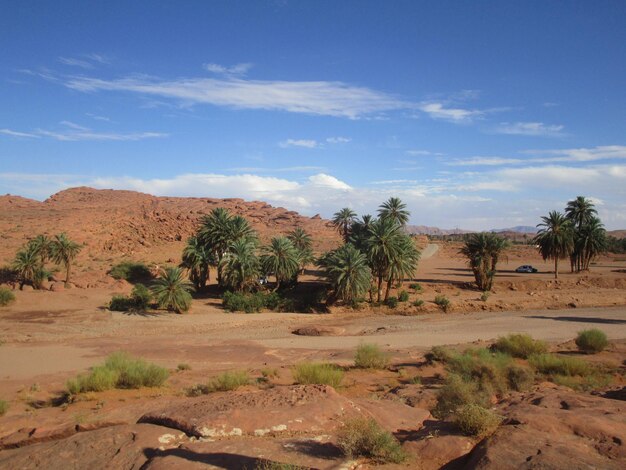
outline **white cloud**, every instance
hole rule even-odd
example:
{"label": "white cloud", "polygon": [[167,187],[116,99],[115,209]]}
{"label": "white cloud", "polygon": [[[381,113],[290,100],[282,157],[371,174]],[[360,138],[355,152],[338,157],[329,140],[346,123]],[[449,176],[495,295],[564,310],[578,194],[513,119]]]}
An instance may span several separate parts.
{"label": "white cloud", "polygon": [[590,148],[560,149],[543,151],[537,150],[523,152],[529,154],[540,154],[555,155],[551,159],[547,158],[542,159],[545,161],[584,162],[608,159],[626,159],[626,146],[618,145],[611,145],[609,146],[599,146]]}
{"label": "white cloud", "polygon": [[91,63],[85,60],[77,59],[75,58],[59,57],[58,60],[61,63],[65,65],[79,67],[85,69],[93,69],[94,67]]}
{"label": "white cloud", "polygon": [[535,136],[550,136],[555,137],[562,136],[563,125],[547,125],[541,122],[518,122],[512,123],[504,122],[495,128],[495,132],[501,134]]}
{"label": "white cloud", "polygon": [[387,94],[364,87],[357,87],[340,82],[318,81],[278,81],[246,80],[229,77],[221,79],[211,78],[182,78],[168,81],[144,77],[123,78],[116,80],[108,80],[84,77],[75,77],[66,81],[65,85],[72,89],[84,92],[113,91],[123,91],[176,100],[185,105],[206,104],[233,108],[275,110],[328,116],[345,117],[354,119],[370,114],[412,107],[413,105]]}
{"label": "white cloud", "polygon": [[497,157],[485,157],[477,156],[466,159],[459,159],[446,163],[447,165],[454,166],[496,166],[503,165],[524,163],[524,160],[520,159],[507,158]]}
{"label": "white cloud", "polygon": [[316,140],[298,139],[288,139],[277,144],[282,148],[295,147],[316,148],[319,144]]}
{"label": "white cloud", "polygon": [[353,189],[346,183],[332,176],[323,173],[319,173],[319,174],[311,176],[307,179],[310,183],[316,186],[333,189],[340,190],[349,190]]}
{"label": "white cloud", "polygon": [[338,136],[339,137],[330,137],[326,139],[326,143],[327,142],[331,144],[338,144],[351,142],[352,139],[350,138]]}
{"label": "white cloud", "polygon": [[208,71],[213,73],[225,75],[245,75],[250,68],[252,68],[252,63],[240,63],[229,67],[214,63],[208,63],[204,64],[204,68]]}
{"label": "white cloud", "polygon": [[0,129],[0,134],[2,134],[14,137],[29,138],[38,138],[41,136],[35,135],[37,134],[22,132],[16,131],[9,129],[3,128],[5,129]]}
{"label": "white cloud", "polygon": [[445,103],[437,102],[429,102],[420,104],[419,109],[434,119],[439,119],[457,123],[466,123],[470,122],[474,119],[482,116],[485,112],[478,110],[472,110],[460,108],[446,107]]}

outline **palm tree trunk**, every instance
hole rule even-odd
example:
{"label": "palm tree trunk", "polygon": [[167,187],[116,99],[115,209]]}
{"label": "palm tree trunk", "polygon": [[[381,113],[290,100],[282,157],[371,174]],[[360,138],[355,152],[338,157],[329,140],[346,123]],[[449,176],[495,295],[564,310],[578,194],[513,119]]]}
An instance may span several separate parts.
{"label": "palm tree trunk", "polygon": [[384,301],[387,302],[388,300],[392,285],[392,279],[390,276],[389,279],[388,278],[386,289]]}
{"label": "palm tree trunk", "polygon": [[65,282],[66,284],[69,283],[70,279],[70,276],[71,264],[68,262],[66,266],[66,278]]}
{"label": "palm tree trunk", "polygon": [[380,274],[378,277],[378,283],[377,287],[378,287],[377,297],[377,301],[379,304],[381,300],[382,290],[382,286],[383,278]]}
{"label": "palm tree trunk", "polygon": [[558,279],[558,257],[555,257],[555,279]]}

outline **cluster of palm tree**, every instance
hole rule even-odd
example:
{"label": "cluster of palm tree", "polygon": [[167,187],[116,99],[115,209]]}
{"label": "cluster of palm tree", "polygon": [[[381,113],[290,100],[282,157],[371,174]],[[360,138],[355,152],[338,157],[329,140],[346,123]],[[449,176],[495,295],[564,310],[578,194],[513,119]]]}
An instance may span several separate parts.
{"label": "cluster of palm tree", "polygon": [[572,272],[577,271],[588,270],[592,260],[607,249],[607,236],[603,224],[597,216],[597,211],[592,201],[584,196],[579,196],[566,204],[565,213],[552,211],[546,216],[542,217],[542,223],[538,224],[539,231],[534,240],[544,260],[550,259],[554,260],[555,279],[558,279],[558,261],[569,257]]}
{"label": "cluster of palm tree", "polygon": [[368,292],[370,301],[374,301],[374,291],[376,291],[376,302],[387,301],[393,286],[414,275],[419,259],[420,253],[411,237],[406,232],[405,227],[410,215],[405,204],[398,198],[393,197],[379,206],[377,219],[365,214],[360,220],[350,208],[344,208],[334,214],[333,222],[344,239],[344,246],[326,253],[319,259],[318,263],[332,287],[336,297],[348,303],[363,298]]}
{"label": "cluster of palm tree", "polygon": [[509,245],[508,240],[493,233],[474,233],[466,236],[464,244],[459,252],[468,259],[468,263],[474,275],[477,287],[486,293],[492,289],[493,281],[497,271],[497,264],[504,254]]}
{"label": "cluster of palm tree", "polygon": [[181,267],[187,270],[191,281],[197,290],[202,290],[210,278],[210,268],[215,268],[217,275],[217,282],[220,287],[240,292],[252,290],[258,286],[258,281],[261,276],[275,276],[275,290],[288,284],[297,282],[297,276],[313,259],[311,236],[301,228],[296,228],[286,236],[273,237],[268,245],[261,247],[256,233],[245,218],[231,214],[227,209],[217,208],[203,218],[196,235],[190,238],[183,252]]}
{"label": "cluster of palm tree", "polygon": [[79,244],[69,239],[65,233],[61,233],[51,238],[45,235],[38,235],[32,239],[23,247],[18,251],[12,264],[12,268],[17,274],[21,287],[28,283],[37,289],[41,287],[42,283],[46,280],[50,274],[46,269],[46,262],[52,261],[63,266],[66,272],[65,283],[70,283],[71,266],[74,260],[82,248]]}

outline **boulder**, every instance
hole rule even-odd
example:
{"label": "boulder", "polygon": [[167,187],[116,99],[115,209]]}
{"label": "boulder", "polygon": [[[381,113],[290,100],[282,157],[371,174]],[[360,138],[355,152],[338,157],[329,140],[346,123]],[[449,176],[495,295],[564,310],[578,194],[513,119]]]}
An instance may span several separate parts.
{"label": "boulder", "polygon": [[292,331],[292,334],[304,336],[338,336],[342,335],[346,330],[342,328],[331,327],[317,326],[311,326],[299,327]]}

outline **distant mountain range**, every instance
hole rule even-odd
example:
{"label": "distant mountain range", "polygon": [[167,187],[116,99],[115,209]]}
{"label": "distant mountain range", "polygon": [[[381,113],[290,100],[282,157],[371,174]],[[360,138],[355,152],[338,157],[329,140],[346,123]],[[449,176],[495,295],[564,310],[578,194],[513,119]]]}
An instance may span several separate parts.
{"label": "distant mountain range", "polygon": [[[469,230],[465,230],[457,228],[453,229],[442,229],[438,227],[434,227],[421,225],[407,225],[407,231],[412,234],[431,235],[456,235],[476,232]],[[516,226],[511,228],[493,229],[489,230],[490,232],[501,233],[535,234],[538,230],[534,227],[530,226]]]}
{"label": "distant mountain range", "polygon": [[537,228],[532,226],[517,226],[513,227],[500,229],[491,229],[490,231],[495,233],[510,232],[522,233],[529,234],[533,234],[537,233]]}

